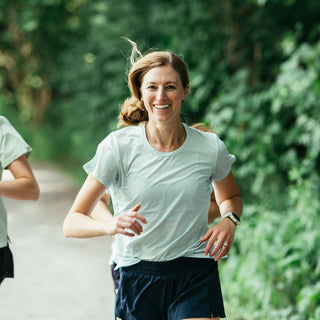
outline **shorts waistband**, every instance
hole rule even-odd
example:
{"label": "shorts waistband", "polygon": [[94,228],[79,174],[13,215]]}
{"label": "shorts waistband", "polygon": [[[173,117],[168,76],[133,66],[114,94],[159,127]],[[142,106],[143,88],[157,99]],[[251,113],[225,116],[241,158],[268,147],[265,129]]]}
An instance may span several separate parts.
{"label": "shorts waistband", "polygon": [[120,268],[121,272],[128,273],[144,274],[153,275],[166,275],[181,274],[186,272],[202,270],[205,268],[216,266],[217,262],[212,259],[208,258],[198,258],[182,257],[173,260],[157,262],[141,260],[140,262],[134,265],[129,266]]}

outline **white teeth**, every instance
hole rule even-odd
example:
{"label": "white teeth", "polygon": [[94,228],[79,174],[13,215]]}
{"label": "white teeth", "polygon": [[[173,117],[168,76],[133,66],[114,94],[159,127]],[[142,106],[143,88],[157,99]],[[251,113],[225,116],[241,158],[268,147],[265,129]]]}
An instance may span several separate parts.
{"label": "white teeth", "polygon": [[169,108],[170,105],[155,105],[154,107],[158,109],[164,109]]}

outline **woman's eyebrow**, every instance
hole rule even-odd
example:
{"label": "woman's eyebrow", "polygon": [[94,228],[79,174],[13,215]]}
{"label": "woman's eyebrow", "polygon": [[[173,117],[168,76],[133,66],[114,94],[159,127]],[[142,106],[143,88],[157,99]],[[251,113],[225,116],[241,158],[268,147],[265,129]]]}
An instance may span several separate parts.
{"label": "woman's eyebrow", "polygon": [[[177,82],[173,80],[171,81],[171,80],[164,83],[166,84],[171,84],[169,83],[177,84]],[[149,81],[145,83],[147,84],[145,85],[156,84],[158,83],[153,81]]]}

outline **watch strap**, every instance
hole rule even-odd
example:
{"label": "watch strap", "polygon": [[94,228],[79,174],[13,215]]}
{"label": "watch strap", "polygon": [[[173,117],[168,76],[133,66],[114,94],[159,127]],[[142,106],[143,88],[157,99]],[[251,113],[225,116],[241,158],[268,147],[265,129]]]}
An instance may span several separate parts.
{"label": "watch strap", "polygon": [[232,220],[236,225],[237,226],[241,225],[240,224],[240,217],[236,214],[233,212],[229,212],[227,213],[224,215],[223,215],[221,219],[226,218],[228,218]]}

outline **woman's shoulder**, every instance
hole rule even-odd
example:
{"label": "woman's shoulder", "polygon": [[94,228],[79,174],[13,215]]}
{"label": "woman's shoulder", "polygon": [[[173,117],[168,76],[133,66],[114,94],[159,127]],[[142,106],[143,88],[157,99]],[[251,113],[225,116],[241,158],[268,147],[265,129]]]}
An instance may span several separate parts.
{"label": "woman's shoulder", "polygon": [[15,135],[18,135],[18,133],[14,127],[8,119],[4,116],[0,115],[0,135],[2,136],[10,132],[11,133],[15,133]]}
{"label": "woman's shoulder", "polygon": [[0,115],[0,124],[2,125],[6,124],[11,125],[8,119],[4,116]]}
{"label": "woman's shoulder", "polygon": [[209,131],[204,131],[200,129],[195,128],[190,126],[187,126],[187,129],[191,137],[197,140],[208,141],[208,142],[211,141],[211,142],[217,139],[218,137],[216,133]]}
{"label": "woman's shoulder", "polygon": [[118,129],[111,132],[104,138],[100,144],[102,145],[109,144],[113,144],[115,143],[119,145],[124,144],[127,146],[134,140],[142,136],[141,135],[142,130],[141,125],[137,125],[139,126],[132,126]]}
{"label": "woman's shoulder", "polygon": [[120,140],[127,139],[134,139],[132,138],[140,137],[142,132],[142,128],[143,124],[141,125],[125,127],[114,131],[110,134],[116,137],[116,139]]}

